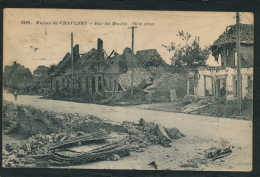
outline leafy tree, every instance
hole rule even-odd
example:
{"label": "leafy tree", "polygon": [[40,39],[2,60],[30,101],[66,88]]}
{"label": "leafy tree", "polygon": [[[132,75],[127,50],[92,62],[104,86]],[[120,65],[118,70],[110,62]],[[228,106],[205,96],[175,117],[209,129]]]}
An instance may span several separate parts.
{"label": "leafy tree", "polygon": [[171,64],[174,66],[186,66],[190,67],[203,66],[205,65],[210,53],[210,49],[209,47],[201,48],[199,43],[200,41],[200,37],[196,36],[195,36],[194,40],[191,40],[191,36],[189,33],[185,33],[182,31],[175,36],[179,36],[182,41],[184,41],[184,45],[180,44],[176,45],[176,43],[172,42],[169,46],[163,45],[162,46],[166,48],[169,52],[173,51],[174,52],[172,57],[171,58]]}
{"label": "leafy tree", "polygon": [[58,69],[57,65],[53,64],[51,64],[49,68],[47,73],[49,74],[47,75],[51,75],[59,72],[59,67]]}
{"label": "leafy tree", "polygon": [[4,74],[4,85],[5,87],[9,87],[13,89],[17,89],[19,87],[25,87],[26,84],[30,85],[32,82],[32,76],[33,78],[31,71],[27,68],[26,68],[22,65],[16,62],[14,62],[13,65],[9,66],[5,66],[3,76]]}

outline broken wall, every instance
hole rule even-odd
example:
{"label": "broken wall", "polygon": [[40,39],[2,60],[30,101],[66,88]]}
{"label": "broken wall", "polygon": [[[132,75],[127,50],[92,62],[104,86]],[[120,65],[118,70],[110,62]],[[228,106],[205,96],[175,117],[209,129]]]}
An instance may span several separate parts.
{"label": "broken wall", "polygon": [[[199,97],[204,97],[206,96],[206,92],[205,90],[207,85],[206,80],[205,78],[208,76],[212,78],[213,90],[214,88],[214,82],[215,84],[217,78],[223,77],[226,78],[226,99],[228,100],[232,100],[236,99],[236,82],[237,70],[233,68],[227,67],[228,68],[218,67],[217,67],[209,69],[205,68],[199,68],[198,73],[197,79],[197,84],[194,89],[195,95]],[[248,96],[253,94],[249,92],[251,92],[254,90],[250,90],[250,80],[253,80],[253,68],[252,67],[248,68],[243,68],[241,69],[242,81],[242,98],[248,97],[250,97]]]}

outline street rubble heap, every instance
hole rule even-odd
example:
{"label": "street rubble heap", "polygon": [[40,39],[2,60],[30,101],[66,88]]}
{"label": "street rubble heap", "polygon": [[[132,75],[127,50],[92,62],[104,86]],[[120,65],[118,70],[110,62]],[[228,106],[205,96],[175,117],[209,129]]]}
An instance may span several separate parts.
{"label": "street rubble heap", "polygon": [[[34,167],[61,166],[67,166],[87,163],[104,160],[116,161],[125,156],[130,155],[130,152],[144,152],[146,147],[155,144],[160,144],[165,147],[171,147],[171,141],[185,136],[176,128],[166,128],[157,123],[151,122],[147,122],[142,118],[137,122],[124,121],[120,124],[111,123],[93,116],[82,117],[78,115],[68,114],[58,114],[50,113],[45,110],[36,110],[35,108],[22,106],[17,107],[9,103],[4,103],[5,108],[3,111],[4,133],[10,135],[10,134],[21,133],[29,137],[24,143],[14,142],[4,144],[3,153],[3,167]],[[69,148],[85,145],[92,144],[101,145],[98,147],[86,152],[80,152],[72,150]],[[38,132],[31,128],[40,122],[47,128],[42,127]],[[62,120],[62,124],[56,125],[57,119]],[[21,127],[28,129],[22,131]],[[27,125],[22,125],[25,121]],[[40,119],[46,119],[44,122]],[[23,121],[20,120],[22,116]]]}

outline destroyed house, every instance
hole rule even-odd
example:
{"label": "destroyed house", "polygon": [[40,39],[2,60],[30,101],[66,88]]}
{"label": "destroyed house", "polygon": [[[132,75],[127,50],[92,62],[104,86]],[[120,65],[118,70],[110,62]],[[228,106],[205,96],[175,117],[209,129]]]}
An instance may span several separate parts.
{"label": "destroyed house", "polygon": [[58,63],[57,67],[59,71],[56,75],[52,81],[52,90],[56,92],[71,92],[72,90],[78,93],[82,93],[83,91],[87,92],[94,93],[98,92],[102,90],[103,76],[103,71],[105,67],[104,55],[103,46],[103,41],[100,39],[98,39],[98,45],[97,49],[92,49],[88,52],[80,56],[79,51],[79,45],[75,45],[73,48],[73,78],[72,75],[72,58],[70,53],[67,53],[64,57],[62,61]]}
{"label": "destroyed house", "polygon": [[[187,95],[201,98],[208,97],[224,98],[228,100],[235,100],[237,97],[237,74],[236,39],[236,29],[234,25],[228,27],[222,35],[218,39],[214,41],[213,45],[211,46],[212,54],[218,62],[221,62],[221,66],[209,66],[197,68],[196,70],[188,73],[187,84]],[[253,42],[254,32],[253,25],[241,24],[241,32],[240,36],[241,40],[241,53],[240,57],[241,61],[242,93],[242,98],[253,99],[253,50],[254,40]]]}
{"label": "destroyed house", "polygon": [[148,49],[146,50],[141,50],[137,51],[136,56],[138,60],[144,68],[145,67],[149,67],[151,66],[156,67],[161,66],[165,66],[167,65],[165,61],[162,59],[160,55],[156,49]]}
{"label": "destroyed house", "polygon": [[[103,41],[100,39],[98,39],[97,49],[92,48],[89,52],[82,54],[78,54],[78,46],[74,46],[74,56],[77,60],[74,60],[73,73],[73,81],[72,79],[71,54],[67,54],[64,58],[57,66],[63,71],[53,79],[52,84],[53,91],[60,92],[71,92],[72,88],[76,93],[87,94],[95,94],[110,96],[116,93],[120,93],[125,91],[130,88],[130,84],[129,78],[131,78],[131,72],[133,67],[133,75],[139,76],[134,78],[133,85],[137,87],[142,83],[144,83],[144,80],[150,77],[149,73],[142,70],[140,65],[138,61],[130,48],[127,48],[124,50],[122,55],[113,52],[108,56],[103,48]],[[111,55],[114,53],[114,56]]]}
{"label": "destroyed house", "polygon": [[[232,26],[228,26],[222,35],[220,35],[218,39],[214,41],[213,45],[211,47],[212,55],[215,57],[216,61],[220,62],[221,66],[234,67],[237,65],[236,50],[236,26],[234,25],[230,25]],[[253,66],[253,62],[254,36],[254,28],[253,24],[241,24],[240,27],[240,37],[241,43],[240,41],[241,66],[245,68],[246,67],[251,67]]]}

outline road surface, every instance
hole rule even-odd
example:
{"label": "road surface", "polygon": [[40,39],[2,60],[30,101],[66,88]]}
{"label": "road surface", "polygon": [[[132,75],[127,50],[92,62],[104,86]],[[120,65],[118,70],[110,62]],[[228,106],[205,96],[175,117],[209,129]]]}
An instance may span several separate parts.
{"label": "road surface", "polygon": [[[82,116],[89,115],[94,115],[107,120],[116,122],[129,121],[138,122],[140,118],[144,118],[146,122],[153,121],[169,128],[174,127],[178,128],[184,134],[191,139],[193,138],[208,139],[215,141],[219,141],[222,139],[229,141],[233,145],[243,150],[244,155],[237,159],[243,164],[248,164],[243,166],[244,170],[251,170],[252,154],[252,121],[230,119],[228,118],[208,117],[206,116],[178,113],[148,110],[135,107],[121,107],[101,105],[83,103],[79,103],[64,101],[43,99],[39,96],[33,96],[19,95],[18,100],[14,100],[14,96],[8,93],[4,93],[4,100],[13,102],[14,104],[21,105],[28,105],[54,112],[76,113]],[[237,166],[237,170],[241,170],[241,166]]]}

